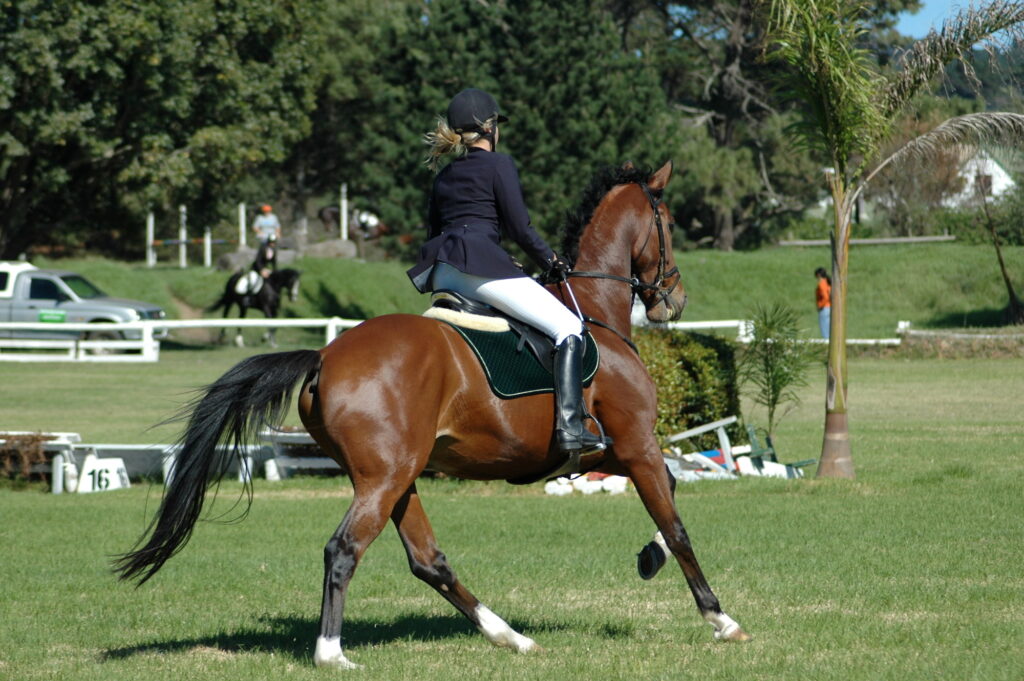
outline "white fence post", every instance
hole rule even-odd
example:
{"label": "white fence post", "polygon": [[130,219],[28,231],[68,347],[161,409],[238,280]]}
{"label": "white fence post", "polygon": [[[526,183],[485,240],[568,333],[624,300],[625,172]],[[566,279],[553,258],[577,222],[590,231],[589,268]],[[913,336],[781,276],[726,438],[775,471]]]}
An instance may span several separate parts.
{"label": "white fence post", "polygon": [[142,361],[148,361],[155,362],[159,360],[160,342],[154,339],[154,326],[151,324],[146,324],[142,330]]}
{"label": "white fence post", "polygon": [[155,237],[155,214],[151,211],[147,214],[146,225],[146,256],[147,266],[153,268],[156,263],[156,252],[154,243]]}
{"label": "white fence post", "polygon": [[187,210],[185,205],[179,205],[179,212],[179,268],[187,268]]}
{"label": "white fence post", "polygon": [[212,266],[212,248],[211,231],[209,227],[204,228],[203,257],[204,267],[209,268]]}
{"label": "white fence post", "polygon": [[239,247],[246,247],[246,207],[245,203],[238,203],[238,210],[239,240]]}
{"label": "white fence post", "polygon": [[326,332],[325,345],[329,344],[338,336],[340,318],[336,317],[331,317],[328,321],[326,327]]}
{"label": "white fence post", "polygon": [[750,320],[743,320],[739,328],[737,340],[742,343],[749,343],[753,341],[754,337],[754,323]]}
{"label": "white fence post", "polygon": [[347,183],[342,183],[340,193],[339,221],[340,225],[340,237],[343,241],[348,239],[348,196]]}
{"label": "white fence post", "polygon": [[251,483],[254,463],[254,457],[249,454],[242,454],[239,459],[238,481],[244,483]]}
{"label": "white fence post", "polygon": [[162,456],[161,465],[163,481],[165,486],[169,487],[172,483],[175,471],[177,449],[173,450],[165,451]]}
{"label": "white fence post", "polygon": [[64,458],[63,454],[56,454],[53,458],[51,464],[51,486],[53,494],[62,494],[64,490]]}

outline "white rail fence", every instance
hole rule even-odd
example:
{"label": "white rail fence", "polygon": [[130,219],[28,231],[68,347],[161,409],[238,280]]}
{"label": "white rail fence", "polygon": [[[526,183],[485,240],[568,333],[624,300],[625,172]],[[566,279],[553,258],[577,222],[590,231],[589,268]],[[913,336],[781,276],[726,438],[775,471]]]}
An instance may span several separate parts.
{"label": "white rail fence", "polygon": [[[61,323],[58,328],[54,323],[22,323],[0,322],[0,361],[38,362],[43,361],[139,362],[155,362],[159,360],[160,342],[158,337],[173,329],[218,328],[324,328],[325,343],[329,343],[344,329],[354,327],[364,320],[333,318],[277,319],[210,319],[143,321],[120,323]],[[91,339],[71,336],[60,339],[48,339],[2,338],[6,333],[13,330],[45,332],[49,334],[64,332],[81,332],[81,336],[99,332],[117,332],[140,336],[134,339]],[[16,352],[16,350],[42,350],[61,351],[56,354],[32,352]]]}
{"label": "white rail fence", "polygon": [[[328,318],[274,319],[209,319],[142,321],[122,323],[63,323],[58,326],[52,323],[24,323],[0,322],[0,361],[38,362],[55,361],[117,362],[155,362],[159,360],[160,346],[159,337],[174,329],[221,328],[323,328],[325,344],[330,342],[343,330],[360,324],[363,320],[333,317]],[[695,331],[735,329],[737,341],[745,343],[751,341],[753,334],[753,322],[748,320],[720,320],[693,322],[672,322],[655,326],[676,330]],[[900,321],[897,328],[897,337],[877,339],[848,339],[847,344],[880,345],[899,345],[905,335],[912,333],[909,322]],[[13,330],[47,332],[80,332],[80,337],[71,336],[61,339],[18,339],[2,337]],[[86,334],[111,331],[140,337],[132,339],[88,339]],[[17,350],[40,350],[59,351],[53,353],[31,352],[17,352]],[[822,339],[807,339],[811,343],[828,343]]]}

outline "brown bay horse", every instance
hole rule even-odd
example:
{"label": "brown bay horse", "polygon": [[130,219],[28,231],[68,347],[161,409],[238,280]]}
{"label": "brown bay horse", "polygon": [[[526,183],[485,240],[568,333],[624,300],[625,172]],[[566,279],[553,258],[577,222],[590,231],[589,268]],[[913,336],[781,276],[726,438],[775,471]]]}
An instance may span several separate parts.
{"label": "brown bay horse", "polygon": [[[347,588],[362,555],[391,519],[406,549],[413,574],[434,588],[496,645],[524,652],[538,648],[534,641],[516,631],[464,587],[439,548],[417,492],[416,479],[427,469],[467,479],[506,480],[543,475],[562,464],[553,434],[554,407],[550,393],[505,400],[494,395],[472,350],[449,325],[427,317],[397,314],[373,318],[342,334],[325,348],[258,355],[242,361],[205,390],[185,411],[188,421],[173,478],[146,537],[115,565],[122,579],[148,580],[187,542],[202,510],[207,488],[226,473],[232,452],[216,446],[223,438],[237,446],[253,441],[260,426],[278,423],[297,383],[303,381],[297,404],[303,423],[324,452],[333,457],[350,476],[355,497],[326,547],[322,609],[314,659],[317,665],[353,669],[340,644]],[[627,166],[604,171],[589,187],[575,224],[569,225],[561,252],[576,264],[572,279],[574,296],[601,349],[601,366],[584,399],[614,443],[608,450],[582,458],[583,469],[629,476],[667,546],[681,567],[700,612],[719,639],[741,641],[750,638],[723,610],[701,571],[674,503],[674,485],[654,434],[656,395],[654,384],[629,339],[632,296],[636,291],[654,322],[678,318],[686,299],[671,247],[671,216],[659,198],[673,171],[670,162],[653,174]],[[552,289],[575,311],[565,284]]]}

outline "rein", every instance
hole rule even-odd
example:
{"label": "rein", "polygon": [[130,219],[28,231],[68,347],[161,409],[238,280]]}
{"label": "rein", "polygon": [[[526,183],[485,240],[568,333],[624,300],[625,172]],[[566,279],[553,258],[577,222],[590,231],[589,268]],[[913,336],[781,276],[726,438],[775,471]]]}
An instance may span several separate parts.
{"label": "rein", "polygon": [[[565,275],[566,279],[573,277],[603,279],[608,279],[628,284],[634,297],[644,291],[656,291],[660,302],[667,305],[668,298],[681,280],[677,266],[665,271],[666,259],[666,246],[661,215],[659,210],[662,200],[653,194],[645,182],[639,184],[653,211],[653,220],[641,251],[645,249],[653,231],[657,232],[659,243],[659,259],[656,279],[652,282],[645,282],[637,277],[625,277],[601,272],[581,271],[570,271]],[[586,315],[581,315],[582,321],[602,327],[613,332],[639,355],[639,349],[627,336],[606,323]],[[669,287],[664,287],[666,280],[674,276],[678,277]]]}

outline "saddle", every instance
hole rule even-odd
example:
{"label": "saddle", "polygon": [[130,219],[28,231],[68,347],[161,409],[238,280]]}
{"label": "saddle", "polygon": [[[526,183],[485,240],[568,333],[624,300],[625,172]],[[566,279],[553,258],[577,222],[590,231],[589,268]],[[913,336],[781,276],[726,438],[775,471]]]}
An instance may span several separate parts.
{"label": "saddle", "polygon": [[[467,298],[451,290],[437,290],[431,298],[432,305],[423,315],[448,323],[462,335],[479,359],[493,391],[500,397],[508,398],[553,391],[553,358],[555,346],[551,338],[537,329],[509,316],[490,306]],[[589,385],[597,371],[600,359],[598,347],[589,333],[584,333],[585,343],[582,374],[584,387]]]}
{"label": "saddle", "polygon": [[261,289],[264,284],[264,279],[257,271],[250,270],[242,274],[236,282],[234,289],[236,294],[244,296],[247,295],[256,295]]}

